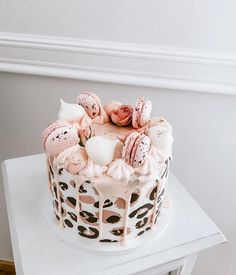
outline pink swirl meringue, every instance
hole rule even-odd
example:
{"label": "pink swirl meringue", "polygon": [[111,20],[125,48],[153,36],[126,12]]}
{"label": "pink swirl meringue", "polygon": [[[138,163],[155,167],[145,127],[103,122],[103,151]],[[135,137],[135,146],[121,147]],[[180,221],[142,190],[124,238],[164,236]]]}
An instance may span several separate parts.
{"label": "pink swirl meringue", "polygon": [[156,162],[152,156],[150,155],[148,155],[143,164],[143,165],[137,168],[135,168],[135,173],[137,173],[141,175],[142,176],[151,176],[151,178],[155,179],[159,179],[160,177],[160,172],[158,168],[158,166]]}
{"label": "pink swirl meringue", "polygon": [[64,151],[57,157],[56,161],[58,165],[62,165],[67,171],[73,174],[77,174],[86,167],[88,159],[87,153],[85,149],[79,145],[76,145],[69,148]]}
{"label": "pink swirl meringue", "polygon": [[134,168],[129,165],[122,159],[118,159],[114,161],[109,165],[109,167],[107,173],[110,176],[115,180],[119,181],[120,180],[129,180],[130,176],[134,173]]}
{"label": "pink swirl meringue", "polygon": [[101,166],[93,162],[92,160],[88,159],[87,165],[86,166],[80,173],[80,175],[82,175],[89,178],[98,177],[100,177],[103,173],[107,171],[107,167],[105,166]]}

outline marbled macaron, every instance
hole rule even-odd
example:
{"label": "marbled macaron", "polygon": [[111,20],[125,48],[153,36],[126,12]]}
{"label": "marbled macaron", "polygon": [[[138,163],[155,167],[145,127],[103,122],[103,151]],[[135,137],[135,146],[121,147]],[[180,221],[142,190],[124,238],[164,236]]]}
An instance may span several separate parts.
{"label": "marbled macaron", "polygon": [[82,93],[78,95],[77,100],[76,100],[78,104],[82,106],[90,117],[91,118],[93,119],[100,115],[102,107],[101,102],[99,98],[96,94],[89,92],[85,91],[87,92],[82,92]]}
{"label": "marbled macaron", "polygon": [[50,125],[49,126],[49,127],[44,130],[42,140],[43,138],[43,142],[44,148],[48,155],[51,156],[55,157],[57,156],[66,149],[79,143],[80,139],[79,140],[77,129],[73,127],[68,123],[65,121],[56,121],[56,122]]}
{"label": "marbled macaron", "polygon": [[150,119],[151,109],[152,111],[152,105],[151,101],[147,100],[147,101],[143,98],[145,97],[139,97],[133,111],[132,120],[132,126],[137,129],[137,128],[142,127],[146,124],[147,124]]}
{"label": "marbled macaron", "polygon": [[150,148],[150,138],[146,135],[142,133],[136,132],[132,132],[126,137],[124,145],[122,152],[122,156],[128,164],[134,167],[136,167],[141,166],[144,162],[147,156],[147,154]]}

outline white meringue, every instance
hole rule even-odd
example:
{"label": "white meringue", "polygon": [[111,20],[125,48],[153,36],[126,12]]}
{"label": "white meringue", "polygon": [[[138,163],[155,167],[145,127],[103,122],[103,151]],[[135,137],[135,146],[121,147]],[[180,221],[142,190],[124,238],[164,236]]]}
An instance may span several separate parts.
{"label": "white meringue", "polygon": [[134,173],[134,168],[129,165],[122,159],[118,159],[114,161],[109,165],[109,167],[107,173],[107,175],[111,176],[114,180],[129,180],[130,176]]}
{"label": "white meringue", "polygon": [[172,133],[172,129],[170,125],[167,121],[163,121],[165,122],[156,125],[148,129],[147,134],[149,137],[151,141],[151,144],[154,145],[161,154],[165,159],[172,156],[172,146],[173,140]]}
{"label": "white meringue", "polygon": [[96,177],[100,177],[103,173],[107,171],[108,168],[105,166],[100,166],[95,163],[90,159],[89,159],[87,164],[85,168],[80,172],[80,175],[90,178]]}
{"label": "white meringue", "polygon": [[120,140],[112,140],[105,138],[101,136],[96,136],[92,137],[86,142],[85,147],[88,154],[89,158],[97,164],[101,166],[104,166],[110,164],[114,158],[114,157],[116,146],[119,141]]}
{"label": "white meringue", "polygon": [[71,104],[64,102],[61,98],[61,107],[58,114],[58,119],[62,120],[73,121],[79,121],[84,117],[86,113],[83,107],[77,104]]}

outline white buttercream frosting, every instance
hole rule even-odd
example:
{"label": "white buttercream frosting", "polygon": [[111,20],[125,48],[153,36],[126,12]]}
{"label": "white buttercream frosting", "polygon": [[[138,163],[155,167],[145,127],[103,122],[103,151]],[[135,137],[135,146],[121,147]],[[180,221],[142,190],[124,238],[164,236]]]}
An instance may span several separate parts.
{"label": "white buttercream frosting", "polygon": [[134,173],[134,168],[129,165],[122,159],[118,159],[114,161],[109,165],[109,167],[107,173],[107,175],[111,176],[114,180],[129,180],[130,176]]}
{"label": "white buttercream frosting", "polygon": [[107,167],[105,166],[101,166],[95,163],[90,159],[89,159],[87,164],[85,168],[80,172],[80,175],[90,178],[96,177],[100,177],[103,173],[107,171]]}
{"label": "white buttercream frosting", "polygon": [[77,104],[72,104],[64,102],[61,98],[61,107],[58,114],[58,119],[62,120],[73,121],[79,121],[84,117],[86,113],[83,107]]}

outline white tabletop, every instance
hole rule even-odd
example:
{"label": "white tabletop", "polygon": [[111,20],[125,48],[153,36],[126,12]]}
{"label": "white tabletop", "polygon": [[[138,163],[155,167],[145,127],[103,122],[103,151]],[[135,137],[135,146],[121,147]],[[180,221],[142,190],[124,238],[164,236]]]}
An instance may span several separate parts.
{"label": "white tabletop", "polygon": [[136,251],[123,255],[97,255],[86,252],[82,249],[72,247],[68,244],[61,242],[45,224],[43,221],[42,203],[44,199],[45,195],[48,191],[45,154],[26,157],[8,160],[4,162],[2,167],[7,205],[12,241],[14,257],[18,275],[42,275],[57,275],[114,274],[130,274],[172,261],[200,251],[204,249],[224,242],[225,238],[218,228],[209,218],[179,182],[174,175],[170,173],[168,186],[168,191],[171,197],[173,205],[172,216],[168,226],[154,242],[144,246]]}

